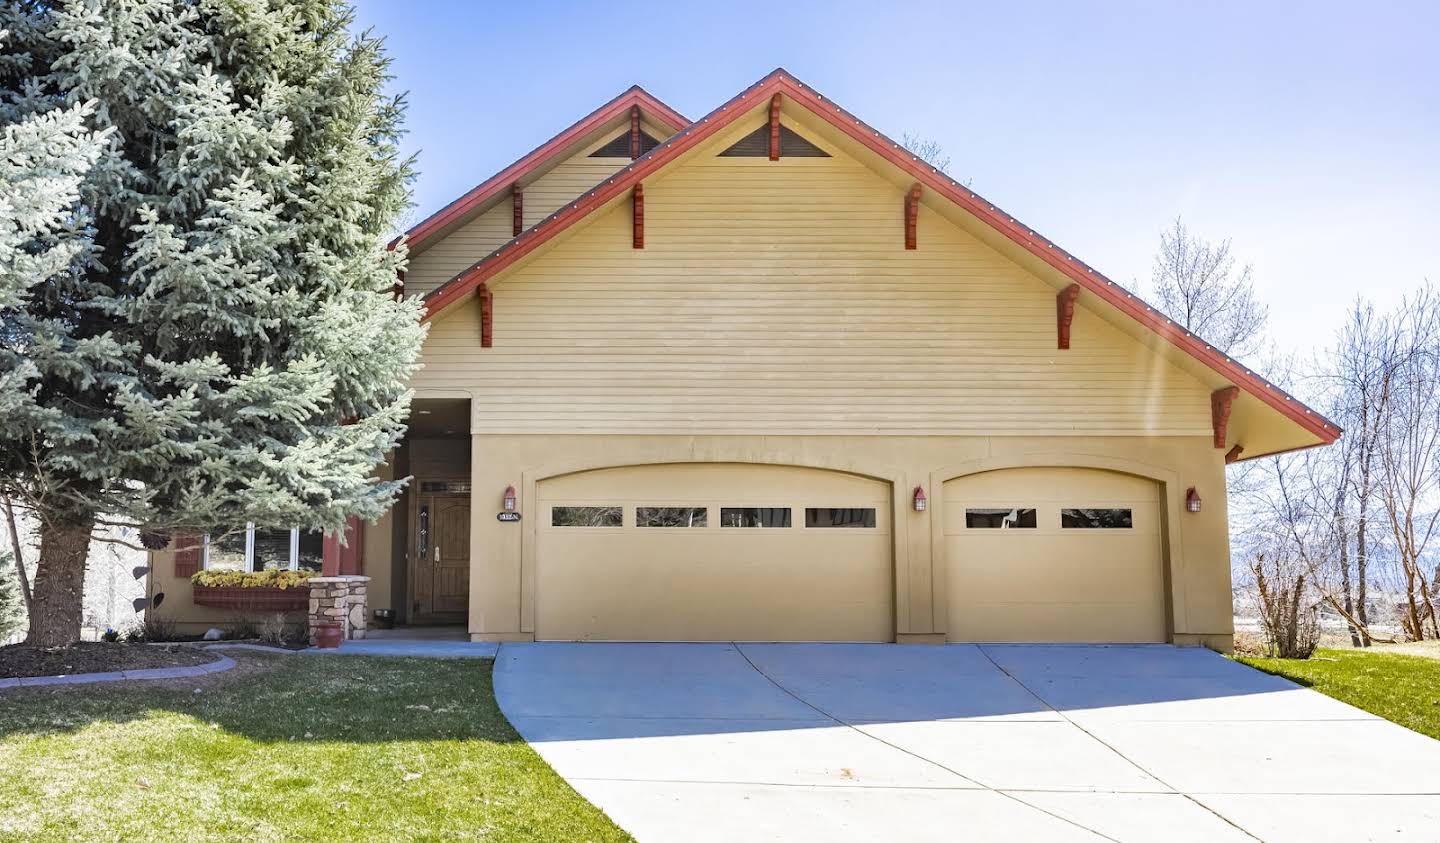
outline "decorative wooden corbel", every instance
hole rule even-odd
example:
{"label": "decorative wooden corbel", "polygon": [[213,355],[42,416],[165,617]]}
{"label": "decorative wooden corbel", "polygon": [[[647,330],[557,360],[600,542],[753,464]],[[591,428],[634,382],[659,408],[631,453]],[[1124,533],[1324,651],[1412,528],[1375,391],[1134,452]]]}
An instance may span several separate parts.
{"label": "decorative wooden corbel", "polygon": [[769,160],[774,161],[779,160],[781,153],[780,130],[780,123],[781,95],[777,93],[771,99],[769,111]]}
{"label": "decorative wooden corbel", "polygon": [[922,189],[920,183],[914,183],[906,195],[905,206],[905,249],[914,251],[917,247],[917,233],[918,207]]}
{"label": "decorative wooden corbel", "polygon": [[632,245],[633,249],[644,249],[644,193],[643,184],[636,183],[632,192],[632,202],[633,224]]}
{"label": "decorative wooden corbel", "polygon": [[630,156],[631,160],[637,159],[641,153],[641,135],[640,120],[641,114],[640,107],[637,105],[630,108]]}
{"label": "decorative wooden corbel", "polygon": [[1080,292],[1079,284],[1071,284],[1057,293],[1057,349],[1068,350],[1071,346],[1071,327],[1073,319],[1076,301]]}
{"label": "decorative wooden corbel", "polygon": [[493,295],[487,284],[482,281],[477,290],[480,309],[481,333],[481,348],[490,348],[493,344]]}
{"label": "decorative wooden corbel", "polygon": [[1233,402],[1239,391],[1238,387],[1232,386],[1212,392],[1212,420],[1215,448],[1225,448],[1227,437],[1228,424]]}
{"label": "decorative wooden corbel", "polygon": [[1229,450],[1225,456],[1225,462],[1227,465],[1238,461],[1244,450],[1243,446],[1237,444]]}
{"label": "decorative wooden corbel", "polygon": [[523,219],[523,192],[519,181],[512,183],[511,189],[512,209],[512,237],[517,236],[524,230]]}
{"label": "decorative wooden corbel", "polygon": [[396,283],[392,286],[391,290],[393,298],[396,301],[403,299],[405,291],[405,271],[401,270],[397,272],[397,278]]}

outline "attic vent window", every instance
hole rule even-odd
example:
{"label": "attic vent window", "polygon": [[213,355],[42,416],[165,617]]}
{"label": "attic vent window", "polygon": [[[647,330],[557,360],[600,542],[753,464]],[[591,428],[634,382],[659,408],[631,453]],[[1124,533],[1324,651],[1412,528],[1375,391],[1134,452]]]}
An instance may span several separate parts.
{"label": "attic vent window", "polygon": [[[593,152],[587,157],[598,158],[622,158],[627,159],[631,158],[630,136],[627,131],[622,133]],[[640,136],[640,154],[644,155],[659,145],[660,141],[641,129]]]}
{"label": "attic vent window", "polygon": [[[744,137],[727,149],[720,153],[720,157],[754,157],[769,158],[769,124],[762,126]],[[827,153],[782,123],[779,128],[781,157],[830,157]]]}

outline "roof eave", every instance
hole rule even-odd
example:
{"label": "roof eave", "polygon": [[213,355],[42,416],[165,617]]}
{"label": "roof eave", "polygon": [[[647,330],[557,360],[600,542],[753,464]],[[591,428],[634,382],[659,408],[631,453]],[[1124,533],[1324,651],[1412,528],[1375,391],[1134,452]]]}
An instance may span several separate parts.
{"label": "roof eave", "polygon": [[420,251],[445,232],[492,198],[509,189],[511,185],[543,166],[570,146],[637,104],[645,114],[677,131],[690,124],[689,120],[636,84],[596,109],[497,173],[431,215],[388,244],[391,250],[403,240],[412,252]]}

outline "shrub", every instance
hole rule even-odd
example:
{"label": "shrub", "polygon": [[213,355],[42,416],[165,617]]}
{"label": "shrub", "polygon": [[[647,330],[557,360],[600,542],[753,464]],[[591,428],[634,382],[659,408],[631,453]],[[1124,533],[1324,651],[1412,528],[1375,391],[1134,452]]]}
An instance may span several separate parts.
{"label": "shrub", "polygon": [[156,617],[152,612],[147,612],[142,622],[128,634],[128,640],[134,642],[152,643],[176,641],[180,639],[176,622],[168,618]]}
{"label": "shrub", "polygon": [[1250,564],[1259,596],[1261,628],[1268,655],[1282,658],[1309,659],[1318,645],[1320,633],[1316,600],[1311,595],[1311,586],[1303,566],[1281,553],[1272,554],[1268,559],[1265,553],[1258,553]]}
{"label": "shrub", "polygon": [[237,615],[231,619],[228,625],[229,629],[226,638],[233,640],[248,640],[258,638],[259,634],[256,623],[251,618],[241,615]]}
{"label": "shrub", "polygon": [[308,580],[316,575],[312,571],[270,570],[250,572],[211,569],[199,571],[191,577],[192,585],[202,587],[229,587],[252,588],[264,587],[284,589],[288,588],[307,587]]}
{"label": "shrub", "polygon": [[273,613],[266,616],[259,626],[258,637],[262,642],[276,646],[282,646],[285,642],[285,636],[287,623],[284,613]]}
{"label": "shrub", "polygon": [[102,641],[109,643],[115,643],[119,642],[121,638],[121,634],[119,631],[112,628],[107,628],[100,637]]}

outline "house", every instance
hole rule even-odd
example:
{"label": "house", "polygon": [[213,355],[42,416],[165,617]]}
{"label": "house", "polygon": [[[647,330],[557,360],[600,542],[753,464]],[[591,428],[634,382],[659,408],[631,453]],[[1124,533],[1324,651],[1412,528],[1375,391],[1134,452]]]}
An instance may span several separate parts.
{"label": "house", "polygon": [[397,507],[377,524],[353,524],[348,546],[297,532],[259,530],[197,553],[156,553],[152,590],[170,593],[162,612],[191,625],[212,624],[226,613],[192,605],[187,575],[203,564],[318,566],[370,576],[369,604],[410,624],[465,623],[473,640],[1048,641],[1197,643],[1228,650],[1232,634],[1225,463],[1333,442],[1340,429],[979,196],[937,171],[783,70],[777,70],[694,122],[634,87],[413,228],[403,295],[424,297],[429,325],[408,438],[383,471],[413,478]]}

